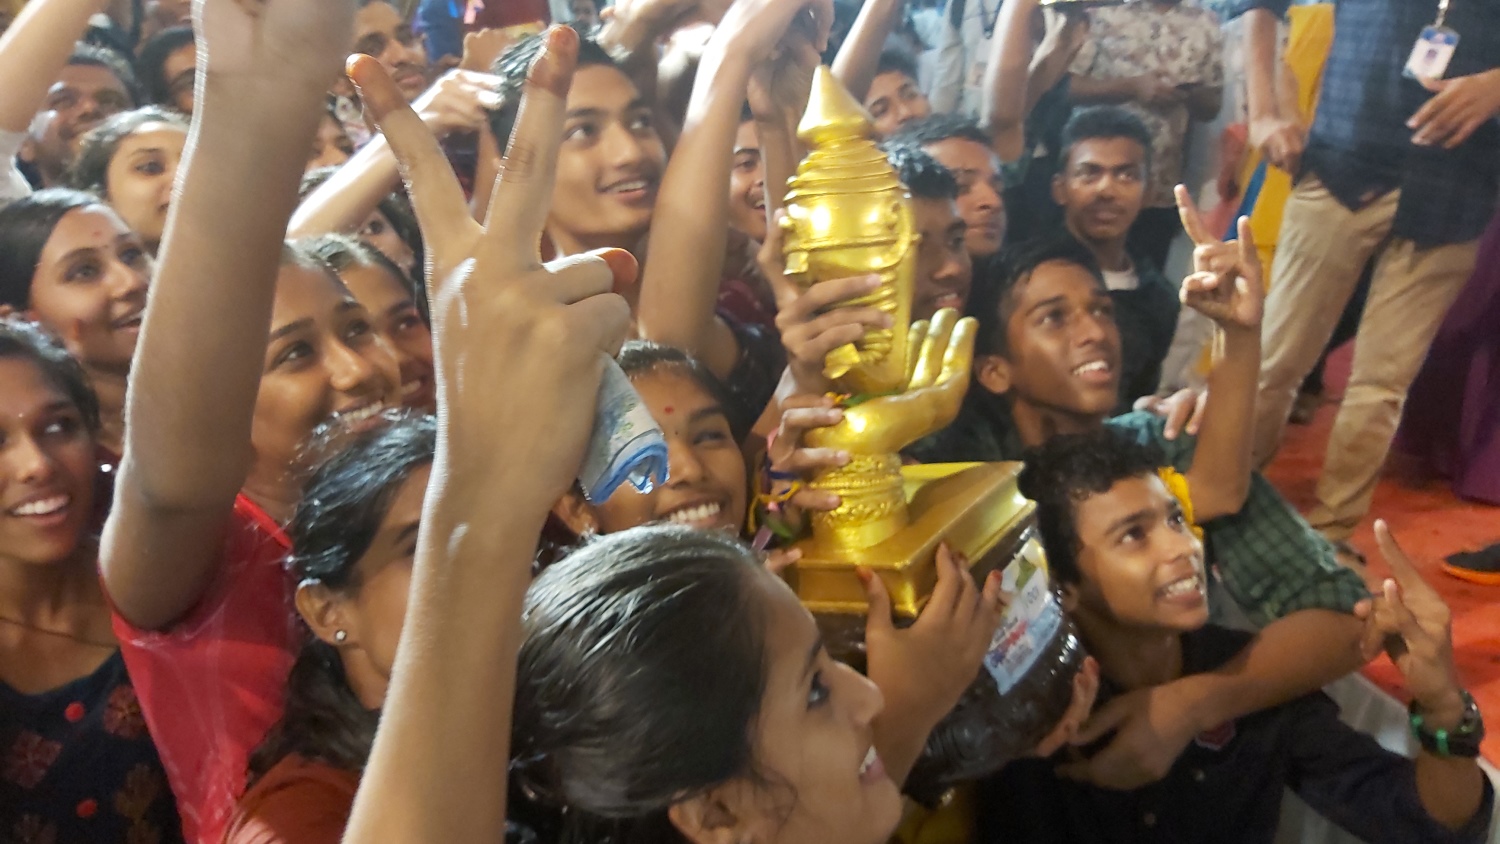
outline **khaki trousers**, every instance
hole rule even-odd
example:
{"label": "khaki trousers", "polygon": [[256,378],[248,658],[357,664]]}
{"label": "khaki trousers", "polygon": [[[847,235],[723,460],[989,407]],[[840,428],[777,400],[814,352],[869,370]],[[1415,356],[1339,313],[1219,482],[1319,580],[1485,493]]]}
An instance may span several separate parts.
{"label": "khaki trousers", "polygon": [[1473,270],[1479,241],[1425,248],[1390,234],[1400,192],[1394,191],[1355,212],[1343,206],[1317,178],[1309,176],[1298,184],[1286,205],[1263,318],[1263,351],[1254,446],[1256,459],[1263,466],[1275,455],[1297,390],[1327,344],[1369,258],[1377,257],[1367,305],[1356,336],[1352,373],[1330,436],[1309,522],[1332,540],[1345,540],[1367,513],[1410,386],[1447,311]]}

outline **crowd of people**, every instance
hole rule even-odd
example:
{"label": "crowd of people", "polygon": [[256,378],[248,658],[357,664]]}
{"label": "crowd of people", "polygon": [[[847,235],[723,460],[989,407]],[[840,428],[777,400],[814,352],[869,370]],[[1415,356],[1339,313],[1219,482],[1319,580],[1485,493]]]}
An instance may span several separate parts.
{"label": "crowd of people", "polygon": [[[1449,609],[1379,520],[1374,532],[1391,577],[1369,582],[1349,536],[1369,515],[1374,487],[1429,346],[1463,361],[1466,343],[1496,349],[1471,312],[1447,316],[1460,291],[1480,309],[1500,300],[1492,259],[1500,215],[1500,6],[1338,0],[1317,81],[1299,77],[1281,28],[1287,0],[1138,0],[1082,12],[1031,0],[866,1],[851,7],[832,0],[535,0],[27,0],[7,14],[0,52],[0,834],[3,844],[419,842],[960,842],[1273,841],[1285,789],[1367,842],[1482,842],[1494,816],[1494,787],[1477,762],[1484,720],[1455,663]],[[967,391],[952,420],[902,452],[908,463],[1019,462],[1056,593],[1089,652],[1065,713],[1036,747],[935,812],[902,793],[929,736],[983,670],[1009,599],[997,574],[976,582],[962,553],[940,547],[932,596],[913,623],[895,623],[883,579],[859,569],[869,605],[862,672],[834,659],[788,581],[813,516],[843,502],[808,481],[857,457],[818,438],[857,406],[825,377],[826,356],[893,320],[856,302],[880,283],[866,275],[795,285],[784,262],[784,186],[806,149],[798,128],[820,62],[867,109],[868,129],[908,193],[915,233],[912,318],[932,327],[922,357],[973,364],[930,368],[928,389]],[[1228,85],[1222,15],[1243,23],[1249,147],[1288,178],[1273,259],[1250,216],[1221,226],[1184,185],[1190,127],[1220,113]],[[1260,475],[1358,287],[1360,339],[1311,512],[1302,516]],[[578,480],[607,366],[622,371],[666,441],[667,479],[591,497]],[[1322,687],[1387,654],[1405,678],[1416,754],[1407,759],[1343,723]],[[1165,365],[1183,310],[1215,326],[1206,388],[1169,393]],[[1462,34],[1436,73],[1408,71],[1408,43]],[[1449,567],[1477,583],[1497,583],[1494,558]],[[1191,270],[1174,278],[1167,257],[1175,241],[1190,244]],[[1465,421],[1462,457],[1492,443]],[[1421,41],[1409,64],[1432,71]]]}

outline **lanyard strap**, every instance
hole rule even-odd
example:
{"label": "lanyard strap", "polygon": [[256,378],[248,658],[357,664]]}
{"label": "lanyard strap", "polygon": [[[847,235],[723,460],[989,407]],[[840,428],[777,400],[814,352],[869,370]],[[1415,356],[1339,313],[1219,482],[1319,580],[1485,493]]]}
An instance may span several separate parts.
{"label": "lanyard strap", "polygon": [[1439,28],[1443,27],[1446,15],[1450,4],[1450,0],[1439,0],[1438,10],[1435,27]]}

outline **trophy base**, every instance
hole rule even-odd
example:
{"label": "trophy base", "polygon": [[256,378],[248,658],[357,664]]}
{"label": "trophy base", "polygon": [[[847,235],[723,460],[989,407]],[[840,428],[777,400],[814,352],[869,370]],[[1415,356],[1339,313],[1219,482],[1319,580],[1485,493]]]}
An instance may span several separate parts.
{"label": "trophy base", "polygon": [[854,566],[866,567],[882,578],[890,594],[897,626],[910,625],[929,598],[936,581],[935,554],[942,540],[969,558],[971,574],[981,583],[995,569],[1005,572],[1004,588],[1014,596],[980,671],[954,710],[936,727],[907,783],[907,792],[929,806],[954,782],[984,776],[1029,751],[1057,724],[1071,702],[1072,680],[1085,657],[1074,626],[1062,611],[1035,528],[1035,505],[1020,494],[1017,484],[1021,463],[937,464],[904,467],[910,524],[876,547],[850,552],[810,540],[797,544],[804,556],[785,574],[804,605],[813,613],[832,657],[865,671],[864,637],[868,603]]}
{"label": "trophy base", "polygon": [[1008,564],[1019,548],[1021,533],[1032,520],[1035,505],[1020,494],[1017,484],[1020,463],[958,463],[903,466],[910,523],[889,539],[873,547],[852,551],[813,538],[796,544],[803,556],[785,575],[804,605],[817,616],[847,615],[859,618],[861,626],[868,606],[864,588],[854,571],[855,565],[867,568],[883,579],[897,618],[913,619],[920,613],[936,582],[935,554],[940,543],[946,540],[954,550],[968,557],[973,575],[980,581],[993,569]]}

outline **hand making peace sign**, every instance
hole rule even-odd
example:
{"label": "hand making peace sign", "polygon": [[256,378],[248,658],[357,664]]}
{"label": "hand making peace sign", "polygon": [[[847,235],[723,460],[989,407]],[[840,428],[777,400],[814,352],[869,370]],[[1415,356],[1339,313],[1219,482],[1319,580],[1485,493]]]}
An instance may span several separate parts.
{"label": "hand making peace sign", "polygon": [[1237,220],[1238,240],[1224,242],[1210,233],[1186,187],[1177,185],[1175,193],[1182,225],[1194,243],[1194,272],[1184,280],[1181,290],[1182,302],[1207,316],[1224,329],[1259,329],[1263,313],[1264,297],[1263,275],[1259,256],[1253,241],[1248,218],[1242,217]]}
{"label": "hand making peace sign", "polygon": [[596,396],[607,355],[613,357],[629,332],[629,310],[624,300],[610,292],[618,280],[629,282],[637,271],[634,259],[626,251],[604,250],[543,264],[538,246],[552,194],[567,93],[577,62],[578,36],[568,27],[554,27],[528,76],[519,118],[498,178],[484,226],[472,219],[461,188],[438,143],[376,61],[361,55],[350,62],[349,73],[400,163],[427,248],[427,283],[437,364],[438,404],[445,421],[446,447],[465,458],[491,457],[500,451],[517,464],[506,468],[532,474],[539,499],[554,500],[572,486],[591,427]]}

